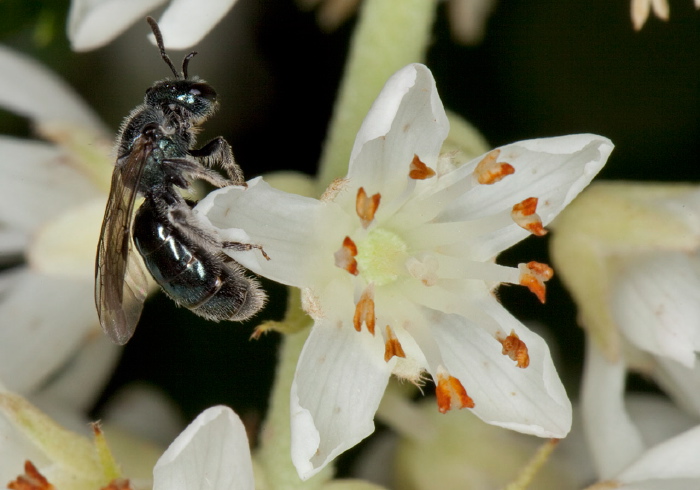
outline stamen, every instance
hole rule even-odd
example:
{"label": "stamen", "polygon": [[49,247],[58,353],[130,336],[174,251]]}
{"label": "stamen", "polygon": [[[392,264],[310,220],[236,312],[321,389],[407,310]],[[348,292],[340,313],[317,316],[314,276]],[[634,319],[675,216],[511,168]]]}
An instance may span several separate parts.
{"label": "stamen", "polygon": [[24,466],[25,475],[21,475],[14,481],[7,484],[7,488],[13,490],[55,490],[54,485],[50,484],[46,478],[40,473],[31,461],[26,460]]}
{"label": "stamen", "polygon": [[363,187],[359,187],[356,199],[356,213],[360,218],[363,228],[367,228],[374,219],[375,214],[380,202],[381,195],[378,193],[368,197]]}
{"label": "stamen", "polygon": [[436,388],[436,393],[438,408],[441,413],[445,413],[454,408],[460,409],[463,408],[474,408],[474,401],[469,397],[460,381],[456,378],[448,374],[444,369],[438,367],[438,382]]}
{"label": "stamen", "polygon": [[130,483],[129,479],[123,479],[119,478],[121,479],[116,479],[111,481],[106,487],[103,487],[99,490],[134,490]]}
{"label": "stamen", "polygon": [[520,339],[513,329],[510,334],[506,337],[504,339],[500,333],[496,338],[502,345],[502,354],[509,356],[511,360],[516,361],[518,368],[525,368],[529,366],[529,358],[528,349],[525,343]]}
{"label": "stamen", "polygon": [[363,322],[367,327],[367,329],[373,336],[375,332],[375,306],[373,298],[374,292],[374,284],[370,283],[363,292],[356,306],[353,320],[353,324],[356,331],[360,332]]}
{"label": "stamen", "polygon": [[511,215],[516,224],[533,234],[537,236],[543,236],[547,234],[547,230],[543,227],[541,219],[535,212],[538,204],[538,198],[534,197],[531,197],[513,206]]}
{"label": "stamen", "polygon": [[405,353],[398,339],[393,331],[389,325],[387,325],[385,331],[386,329],[386,335],[385,350],[384,359],[387,363],[393,356],[404,358],[406,357]]}
{"label": "stamen", "polygon": [[514,173],[515,169],[509,164],[504,162],[498,163],[497,160],[500,154],[500,149],[495,149],[486,155],[477,165],[474,171],[474,174],[480,184],[491,185],[501,180],[505,177]]}
{"label": "stamen", "polygon": [[530,291],[534,293],[543,304],[545,303],[546,287],[544,283],[553,277],[554,272],[552,268],[545,264],[532,261],[526,264],[519,264],[518,267],[521,273],[520,278],[520,285],[526,286]]}
{"label": "stamen", "polygon": [[334,253],[334,257],[335,265],[345,270],[354,275],[358,275],[359,272],[356,259],[353,257],[357,256],[358,250],[356,245],[350,237],[346,236],[340,249]]}
{"label": "stamen", "polygon": [[428,167],[425,163],[420,160],[418,156],[414,154],[414,157],[410,165],[409,170],[409,178],[416,180],[424,180],[431,177],[435,176],[436,172],[432,168]]}

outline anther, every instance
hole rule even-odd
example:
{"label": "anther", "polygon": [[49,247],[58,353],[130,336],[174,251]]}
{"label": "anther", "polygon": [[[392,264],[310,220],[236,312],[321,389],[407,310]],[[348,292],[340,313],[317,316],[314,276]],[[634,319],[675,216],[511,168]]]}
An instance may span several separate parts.
{"label": "anther", "polygon": [[433,169],[429,167],[423,162],[422,162],[418,156],[414,154],[414,157],[409,167],[409,178],[416,180],[423,180],[427,179],[436,175],[436,173]]}
{"label": "anther", "polygon": [[15,480],[7,484],[7,488],[13,490],[55,490],[55,488],[38,470],[31,461],[26,460],[24,466],[25,474],[20,476]]}
{"label": "anther", "polygon": [[438,409],[443,414],[454,408],[460,409],[463,408],[474,408],[474,401],[468,395],[464,387],[458,379],[450,375],[443,368],[438,368],[437,376],[438,380],[436,388],[436,394]]}
{"label": "anther", "polygon": [[358,275],[359,271],[355,257],[359,253],[356,245],[350,237],[346,236],[340,249],[337,250],[334,254],[334,261],[336,266],[345,270],[354,275]]}
{"label": "anther", "polygon": [[537,296],[541,303],[545,303],[546,295],[546,289],[545,282],[552,278],[554,273],[552,268],[545,264],[532,261],[526,264],[519,264],[520,276],[520,285],[526,286],[529,290]]}
{"label": "anther", "polygon": [[538,204],[538,198],[534,197],[531,197],[513,206],[511,215],[516,224],[533,234],[537,236],[543,236],[547,234],[547,230],[543,226],[541,219],[535,212]]}
{"label": "anther", "polygon": [[405,353],[398,339],[393,331],[389,325],[387,325],[385,330],[386,334],[385,350],[384,359],[387,362],[393,358],[394,356],[404,358],[406,357]]}
{"label": "anther", "polygon": [[374,284],[370,283],[365,289],[356,305],[353,320],[353,324],[356,331],[360,332],[363,322],[367,327],[367,329],[373,336],[375,332],[375,305],[373,297],[374,295]]}
{"label": "anther", "polygon": [[527,345],[521,340],[513,329],[507,337],[502,337],[502,335],[497,336],[497,340],[502,344],[502,354],[509,356],[511,360],[516,361],[518,368],[525,368],[529,366],[529,357]]}
{"label": "anther", "polygon": [[515,171],[512,165],[504,162],[498,163],[497,160],[500,154],[500,150],[496,149],[487,154],[477,165],[474,171],[474,174],[480,184],[491,185],[501,180],[505,177],[514,173]]}
{"label": "anther", "polygon": [[359,187],[356,199],[356,213],[360,218],[363,228],[367,228],[374,219],[375,214],[380,202],[381,195],[378,193],[368,197],[363,187]]}

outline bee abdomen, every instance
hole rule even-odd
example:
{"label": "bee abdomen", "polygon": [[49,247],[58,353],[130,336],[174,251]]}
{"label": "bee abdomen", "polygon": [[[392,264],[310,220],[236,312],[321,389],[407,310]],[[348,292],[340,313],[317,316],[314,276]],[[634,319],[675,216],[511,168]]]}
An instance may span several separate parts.
{"label": "bee abdomen", "polygon": [[133,234],[135,244],[149,271],[165,292],[179,304],[186,307],[202,317],[212,320],[243,320],[250,317],[262,307],[265,297],[256,281],[245,276],[235,262],[226,263],[220,256],[210,253],[178,232],[168,220],[158,216],[146,201],[135,215]]}

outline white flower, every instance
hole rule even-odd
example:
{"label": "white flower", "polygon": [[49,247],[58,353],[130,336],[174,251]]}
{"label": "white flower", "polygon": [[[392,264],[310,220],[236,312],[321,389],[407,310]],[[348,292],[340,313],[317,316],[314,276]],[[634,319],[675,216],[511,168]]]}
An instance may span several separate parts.
{"label": "white flower", "polygon": [[58,371],[65,372],[67,364],[84,346],[91,346],[82,361],[92,364],[68,382],[73,405],[77,408],[88,406],[116,361],[118,350],[101,335],[94,302],[94,257],[109,183],[111,137],[94,113],[56,76],[34,62],[0,46],[0,62],[8,71],[0,80],[0,105],[30,119],[38,133],[52,142],[0,136],[0,254],[4,261],[24,259],[24,263],[0,272],[0,376],[16,393],[29,394],[43,387]]}
{"label": "white flower", "polygon": [[[668,21],[670,13],[670,9],[668,0],[631,0],[631,16],[634,29],[638,31],[642,29],[648,18],[651,10],[659,20]],[[694,0],[695,9],[700,9],[700,0]]]}
{"label": "white flower", "polygon": [[[17,479],[26,460],[32,464],[25,467],[29,476],[41,475],[58,490],[108,490],[117,489],[192,490],[205,489],[228,490],[251,490],[255,489],[252,463],[246,431],[238,416],[229,407],[219,406],[211,407],[200,414],[172,443],[154,465],[153,451],[142,441],[131,440],[129,446],[116,434],[108,433],[106,438],[99,427],[95,426],[95,437],[93,441],[65,429],[17,395],[0,392],[0,478],[4,483]],[[140,473],[153,467],[153,486],[145,475],[126,474],[127,481],[121,477],[119,468],[108,446],[108,442],[121,439],[121,444],[114,444],[114,455],[124,452],[128,460],[138,454],[140,459],[132,470]]]}
{"label": "white flower", "polygon": [[194,490],[205,489],[228,490],[247,489],[254,490],[253,468],[245,428],[239,418],[229,407],[215,406],[204,411],[180,434],[160,458],[154,468],[154,481],[153,490]]}
{"label": "white flower", "polygon": [[491,292],[498,283],[526,284],[544,300],[544,282],[552,275],[548,266],[531,262],[514,269],[494,264],[494,256],[532,233],[543,234],[545,225],[585,187],[605,162],[613,147],[609,140],[595,135],[578,135],[521,142],[505,146],[458,167],[438,154],[449,127],[429,69],[416,63],[399,71],[388,81],[362,125],[353,147],[347,178],[335,182],[320,201],[275,190],[258,178],[245,189],[236,186],[212,193],[195,208],[227,239],[262,244],[269,261],[254,253],[229,253],[242,265],[273,280],[305,289],[305,310],[316,320],[298,363],[291,395],[293,460],[302,479],[310,477],[338,455],[372,433],[374,415],[391,373],[419,384],[424,370],[436,381],[439,410],[467,407],[488,423],[543,437],[564,437],[571,426],[571,407],[545,343],[505,310]]}
{"label": "white flower", "polygon": [[648,449],[611,479],[597,483],[586,490],[694,490],[700,487],[700,465],[698,465],[698,454],[700,454],[700,425]]}
{"label": "white flower", "polygon": [[551,250],[557,271],[578,305],[580,321],[588,336],[582,403],[586,430],[600,476],[606,478],[613,476],[642,453],[646,447],[624,404],[625,379],[629,370],[640,372],[651,377],[685,409],[700,417],[700,364],[696,360],[700,346],[700,189],[696,186],[681,184],[607,183],[599,182],[582,194],[557,220]]}
{"label": "white flower", "polygon": [[[143,20],[147,13],[164,4],[168,0],[72,0],[68,20],[68,36],[75,51],[87,51],[104,46],[121,34],[133,23]],[[171,0],[158,22],[164,37],[166,47],[173,49],[186,49],[198,43],[224,16],[234,5],[237,0]]]}

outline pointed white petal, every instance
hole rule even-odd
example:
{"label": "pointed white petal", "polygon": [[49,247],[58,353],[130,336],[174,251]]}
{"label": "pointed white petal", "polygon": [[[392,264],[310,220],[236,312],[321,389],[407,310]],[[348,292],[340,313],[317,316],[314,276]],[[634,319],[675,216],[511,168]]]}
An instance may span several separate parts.
{"label": "pointed white petal", "polygon": [[163,34],[165,46],[171,49],[187,49],[201,41],[235,4],[238,0],[172,0],[170,4],[159,20],[159,26]]}
{"label": "pointed white petal", "polygon": [[608,362],[593,342],[587,342],[585,369],[581,396],[585,434],[599,478],[611,478],[643,452],[644,446],[640,432],[630,418],[624,406],[624,396],[626,372],[626,366],[621,362],[614,364]]}
{"label": "pointed white petal", "polygon": [[0,106],[18,114],[32,119],[37,122],[50,122],[54,121],[74,123],[109,133],[105,127],[96,115],[82,99],[62,80],[53,73],[32,59],[19,54],[5,47],[0,46],[0,64],[3,68],[3,75],[0,79]]}
{"label": "pointed white petal", "polygon": [[[412,64],[401,69],[389,79],[368,113],[357,135],[350,159],[348,178],[355,189],[362,185],[369,195],[380,192],[384,201],[391,200],[401,192],[407,184],[410,166],[415,154],[430,168],[436,169],[440,149],[449,131],[449,124],[431,73],[423,64]],[[356,196],[349,192],[351,200]]]}
{"label": "pointed white petal", "polygon": [[698,465],[698,454],[700,454],[700,425],[689,430],[660,444],[649,449],[617,476],[618,480],[625,482],[633,482],[649,480],[674,479],[696,479],[696,485],[700,485],[700,465]]}
{"label": "pointed white petal", "polygon": [[305,344],[299,360],[291,393],[292,460],[301,478],[306,480],[322,469],[330,460],[355,445],[374,431],[373,419],[391,373],[389,366],[384,360],[384,346],[380,336],[373,336],[366,331],[356,332],[351,325],[336,325],[329,322],[315,324]]}
{"label": "pointed white petal", "polygon": [[[491,215],[510,214],[513,206],[531,197],[537,197],[539,201],[536,211],[545,226],[585,188],[604,165],[613,148],[612,143],[606,138],[588,133],[550,138],[523,141],[501,147],[498,161],[510,163],[516,172],[491,185],[479,185],[458,196],[437,216],[436,221],[441,222],[477,220]],[[529,233],[511,221],[507,226],[482,237],[483,246],[482,257],[474,257],[475,260],[491,258],[529,235]],[[471,178],[471,173],[484,155],[448,174],[445,178],[457,184],[459,178]]]}
{"label": "pointed white petal", "polygon": [[0,378],[11,389],[19,393],[26,393],[38,387],[73,355],[90,331],[97,332],[99,324],[93,298],[94,284],[90,281],[79,281],[37,274],[25,268],[16,277],[14,287],[0,300],[0,318],[6,319],[0,324]]}
{"label": "pointed white petal", "polygon": [[163,3],[167,0],[72,0],[69,14],[68,27],[68,36],[74,51],[86,51],[102,47],[110,42],[122,33],[131,25],[137,21],[143,19],[147,13]]}
{"label": "pointed white petal", "polygon": [[[571,428],[572,409],[568,398],[554,367],[548,347],[542,338],[530,331],[509,313],[493,298],[489,296],[480,302],[480,307],[487,313],[488,317],[474,310],[474,315],[469,317],[426,309],[426,317],[447,369],[452,376],[458,378],[475,404],[473,412],[487,423],[538,436],[563,438]],[[494,324],[504,338],[514,330],[527,347],[530,360],[529,367],[520,368],[507,356],[502,354],[502,347],[495,335]]]}
{"label": "pointed white petal", "polygon": [[67,208],[97,196],[101,195],[91,182],[76,170],[65,164],[62,152],[53,146],[38,142],[0,136],[0,153],[4,156],[0,161],[0,173],[3,177],[0,181],[0,222],[24,230],[32,230],[47,219],[54,217]]}
{"label": "pointed white petal", "polygon": [[59,404],[74,413],[86,414],[93,406],[113,372],[119,359],[122,349],[104,335],[95,335],[89,337],[80,347],[77,351],[74,358],[70,359],[66,366],[62,366],[57,376],[53,377],[48,385],[42,387],[40,391],[32,396],[32,400],[36,401],[37,397]]}
{"label": "pointed white petal", "polygon": [[154,468],[154,490],[242,490],[255,488],[252,465],[246,431],[238,416],[229,407],[215,406],[204,411],[177,437],[159,460]]}
{"label": "pointed white petal", "polygon": [[696,351],[700,350],[700,332],[698,328],[700,321],[700,260],[684,253],[672,253],[646,255],[625,261],[610,287],[611,295],[610,302],[614,319],[630,342],[643,350],[672,359],[691,369],[696,361]]}
{"label": "pointed white petal", "polygon": [[[329,271],[347,275],[345,271],[334,266],[333,252],[342,245],[345,230],[350,229],[348,223],[350,218],[333,203],[326,203],[313,199],[284,192],[271,187],[259,177],[250,181],[247,188],[230,187],[213,192],[199,202],[195,208],[196,212],[218,229],[221,239],[261,245],[271,260],[265,260],[259,250],[238,252],[231,250],[226,250],[236,261],[252,271],[279,282],[298,287],[309,287],[320,282],[319,274],[324,275]],[[319,258],[328,259],[328,263],[319,263]]]}

